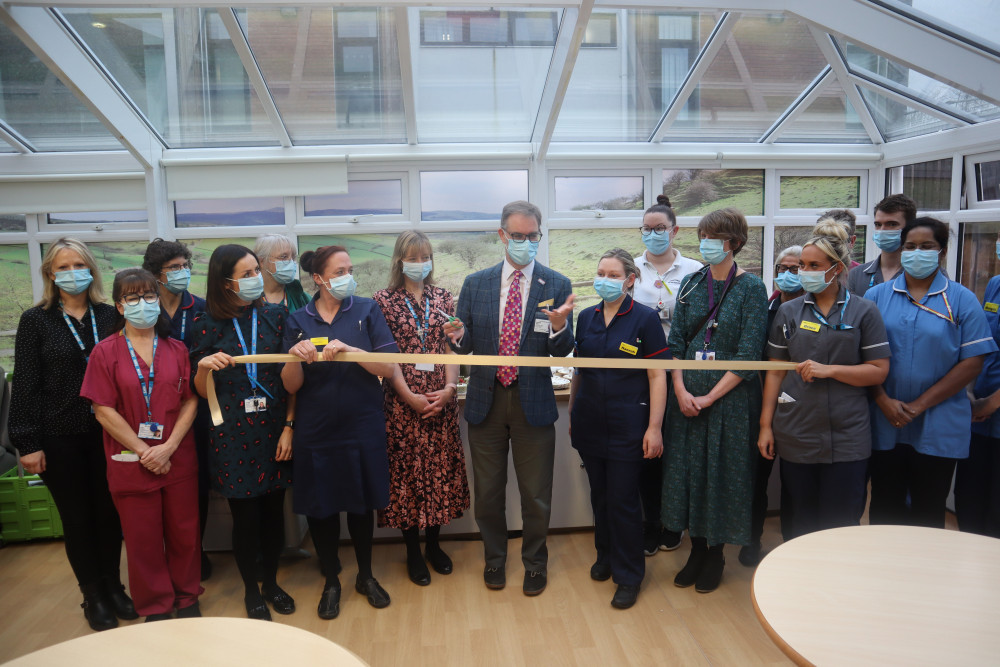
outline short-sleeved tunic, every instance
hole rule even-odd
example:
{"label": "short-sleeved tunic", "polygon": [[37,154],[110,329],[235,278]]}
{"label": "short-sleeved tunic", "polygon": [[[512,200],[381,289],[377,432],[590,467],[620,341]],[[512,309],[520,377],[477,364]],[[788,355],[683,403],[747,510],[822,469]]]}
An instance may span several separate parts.
{"label": "short-sleeved tunic", "polygon": [[[241,364],[215,372],[214,377],[216,392],[224,420],[223,425],[210,427],[211,444],[208,457],[213,487],[228,498],[252,498],[291,486],[291,463],[275,461],[278,441],[286,420],[286,395],[280,377],[281,364],[257,364],[258,382],[271,396],[258,389],[255,395],[267,397],[267,408],[265,412],[247,413],[243,401],[254,394],[248,375],[249,365]],[[220,351],[233,356],[244,354],[232,319],[217,320],[206,312],[195,318],[191,353],[192,377],[196,376],[198,360]],[[257,317],[257,354],[280,353],[286,318],[284,308],[265,305],[245,307],[236,319],[249,353],[252,346],[252,320],[254,311]]]}
{"label": "short-sleeved tunic", "polygon": [[[759,375],[754,371],[733,371],[744,380],[709,408],[695,417],[685,417],[680,411],[675,394],[671,392],[668,408],[670,446],[665,449],[662,521],[668,529],[678,531],[688,529],[691,535],[706,538],[709,544],[748,544],[750,539],[752,484],[761,397]],[[718,360],[760,361],[766,333],[767,311],[767,293],[760,279],[751,274],[745,274],[731,286],[716,317],[718,325],[710,342]],[[692,360],[703,347],[707,323],[692,331],[708,312],[708,281],[712,275],[707,268],[686,277],[682,282],[668,343],[674,358]],[[694,397],[707,395],[726,371],[683,371],[685,387]],[[716,299],[721,296],[725,280],[716,280],[713,285]]]}
{"label": "short-sleeved tunic", "polygon": [[[453,398],[440,414],[423,420],[393,389],[386,378],[383,382],[390,478],[390,504],[379,513],[379,525],[398,528],[439,526],[459,517],[471,505],[464,454],[459,428],[457,396]],[[380,291],[373,294],[402,353],[447,353],[446,337],[442,327],[447,321],[441,311],[454,314],[453,297],[446,289],[425,284],[420,304],[404,288]],[[400,364],[404,379],[411,390],[419,394],[443,389],[446,383],[446,366],[439,364],[431,371],[417,371],[414,364]],[[427,330],[422,343],[414,313],[425,324]]]}
{"label": "short-sleeved tunic", "polygon": [[[983,301],[983,312],[995,342],[1000,343],[1000,276],[994,276],[990,280],[986,288]],[[974,392],[976,398],[986,398],[1000,388],[1000,352],[996,352],[989,355],[984,361],[983,368],[975,383]],[[1000,410],[984,421],[972,423],[972,432],[977,434],[994,438],[1000,438]]]}
{"label": "short-sleeved tunic", "polygon": [[[354,362],[320,362],[302,365],[304,383],[297,393],[295,433],[293,443],[296,490],[293,500],[295,513],[323,519],[338,512],[363,513],[386,507],[389,502],[389,472],[386,448],[386,430],[382,388],[377,378]],[[344,300],[330,324],[316,310],[316,298],[290,316],[284,343],[285,352],[304,338],[336,340],[365,351],[396,352],[398,348],[380,310],[372,299],[354,296]]]}

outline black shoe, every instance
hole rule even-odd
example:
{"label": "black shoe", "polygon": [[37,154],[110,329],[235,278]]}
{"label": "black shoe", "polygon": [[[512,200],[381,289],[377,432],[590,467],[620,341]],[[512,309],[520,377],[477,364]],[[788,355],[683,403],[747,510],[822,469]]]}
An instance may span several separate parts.
{"label": "black shoe", "polygon": [[111,604],[107,599],[99,583],[80,586],[84,599],[81,605],[89,625],[95,631],[109,630],[118,626],[118,622]]}
{"label": "black shoe", "polygon": [[747,567],[756,567],[759,563],[761,559],[761,555],[762,548],[760,542],[757,543],[743,546],[739,552],[738,559],[741,564]]}
{"label": "black shoe", "polygon": [[539,571],[526,571],[524,576],[523,587],[523,593],[527,596],[536,596],[540,594],[545,590],[547,584],[546,573]]}
{"label": "black shoe", "polygon": [[293,598],[276,584],[272,587],[262,588],[262,595],[271,606],[274,611],[283,615],[288,615],[294,613],[295,609],[295,604]]}
{"label": "black shoe", "polygon": [[639,594],[640,586],[622,585],[618,586],[611,602],[612,606],[618,609],[628,609],[634,605]]}
{"label": "black shoe", "polygon": [[335,584],[325,584],[317,610],[320,618],[326,620],[334,619],[338,617],[340,610],[341,586],[338,580]]}
{"label": "black shoe", "polygon": [[663,529],[660,536],[659,543],[659,550],[666,551],[672,551],[680,547],[682,536],[682,532],[676,532],[665,529]]}
{"label": "black shoe", "polygon": [[207,581],[212,575],[212,564],[206,552],[201,552],[201,568],[200,581]]}
{"label": "black shoe", "polygon": [[115,614],[119,619],[126,620],[134,620],[139,618],[139,614],[136,611],[132,600],[125,592],[124,586],[116,579],[106,578],[102,580],[103,590]]}
{"label": "black shoe", "polygon": [[703,567],[697,578],[695,585],[695,590],[699,593],[708,593],[714,591],[719,587],[722,577],[725,561],[721,546],[709,550]]}
{"label": "black shoe", "polygon": [[169,620],[173,618],[170,613],[159,613],[157,614],[151,614],[147,616],[144,622],[146,623],[167,620]]}
{"label": "black shoe", "polygon": [[592,566],[590,570],[590,577],[596,581],[607,581],[612,576],[610,563],[606,560],[598,559]]}
{"label": "black shoe", "polygon": [[685,588],[694,585],[704,566],[708,551],[706,546],[697,547],[693,545],[692,550],[686,563],[680,572],[675,576],[674,583],[677,587]]}
{"label": "black shoe", "polygon": [[662,527],[658,525],[647,526],[644,530],[643,535],[643,554],[648,557],[656,554],[659,548],[660,538]]}
{"label": "black shoe", "polygon": [[370,605],[375,608],[380,609],[389,606],[391,601],[387,592],[382,588],[374,577],[370,577],[362,582],[360,575],[356,581],[355,589],[359,593],[366,596]]}
{"label": "black shoe", "polygon": [[500,590],[504,588],[506,583],[505,568],[501,567],[497,568],[492,568],[488,567],[484,569],[484,581],[487,588],[493,590]]}
{"label": "black shoe", "polygon": [[186,618],[195,618],[202,617],[198,601],[195,601],[195,603],[186,607],[177,609],[176,616],[177,619]]}
{"label": "black shoe", "polygon": [[249,597],[245,596],[244,602],[248,618],[256,620],[270,621],[272,620],[270,612],[264,599],[259,593],[257,596]]}
{"label": "black shoe", "polygon": [[453,570],[453,563],[449,556],[438,546],[436,547],[428,547],[425,552],[426,558],[436,573],[444,575],[451,574]]}
{"label": "black shoe", "polygon": [[415,584],[419,586],[426,586],[430,584],[431,580],[430,574],[428,569],[421,554],[417,550],[416,554],[407,554],[407,568],[409,579]]}

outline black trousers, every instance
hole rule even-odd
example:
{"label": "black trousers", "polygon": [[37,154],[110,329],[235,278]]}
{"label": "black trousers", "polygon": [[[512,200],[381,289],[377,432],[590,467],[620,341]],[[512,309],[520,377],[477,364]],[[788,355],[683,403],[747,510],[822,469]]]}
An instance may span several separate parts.
{"label": "black trousers", "polygon": [[783,536],[785,540],[824,529],[859,525],[864,511],[866,496],[868,459],[858,461],[829,463],[803,464],[781,460],[780,467],[783,495],[787,496],[794,518],[794,527],[786,534],[783,524]]}
{"label": "black trousers", "polygon": [[595,544],[598,561],[610,562],[613,580],[617,585],[640,586],[644,576],[644,568],[642,512],[638,489],[638,483],[644,460],[622,461],[581,454],[591,487],[591,499],[595,522]]}
{"label": "black trousers", "polygon": [[969,458],[958,461],[956,470],[955,501],[959,529],[964,532],[971,532],[1000,539],[1000,439],[990,437],[974,433],[971,438]]}
{"label": "black trousers", "polygon": [[869,509],[869,523],[874,524],[893,524],[945,528],[945,506],[956,464],[956,459],[921,454],[908,444],[897,444],[893,450],[873,451],[871,459],[871,503]]}
{"label": "black trousers", "polygon": [[119,582],[122,541],[122,531],[119,516],[112,500],[107,481],[106,462],[102,439],[103,429],[97,428],[85,433],[42,438],[42,448],[45,454],[46,470],[41,476],[53,496],[63,524],[65,547],[68,559],[79,584],[86,585],[97,583],[104,576]]}

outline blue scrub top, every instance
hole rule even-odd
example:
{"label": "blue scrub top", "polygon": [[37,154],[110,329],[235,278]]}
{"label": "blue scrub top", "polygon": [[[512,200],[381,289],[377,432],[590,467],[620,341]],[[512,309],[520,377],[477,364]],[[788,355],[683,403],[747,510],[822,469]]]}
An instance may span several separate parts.
{"label": "blue scrub top", "polygon": [[[987,285],[983,302],[983,312],[995,342],[1000,346],[1000,283],[1000,276],[993,276]],[[974,389],[974,393],[977,398],[985,398],[1000,389],[1000,353],[992,353],[985,359],[983,369],[977,379]],[[974,433],[1000,439],[1000,410],[986,421],[973,423],[972,429]]]}
{"label": "blue scrub top", "polygon": [[[617,460],[634,460],[643,458],[642,441],[649,422],[649,379],[645,370],[612,369],[583,369],[578,369],[579,378],[571,415],[572,445],[583,454]],[[577,322],[575,356],[618,359],[672,359],[658,315],[654,310],[626,296],[610,325],[605,328],[603,304],[581,311]]]}
{"label": "blue scrub top", "polygon": [[[883,317],[892,353],[889,374],[883,386],[890,397],[906,402],[913,401],[946,375],[960,360],[993,353],[998,349],[976,296],[964,286],[948,279],[938,271],[927,293],[919,303],[946,316],[948,312],[946,301],[951,307],[954,323],[920,308],[909,301],[904,273],[890,282],[874,286],[864,296],[876,303]],[[871,408],[874,450],[892,450],[897,443],[909,444],[922,454],[952,458],[968,457],[971,428],[971,405],[963,388],[902,428],[895,428],[872,401]]]}
{"label": "blue scrub top", "polygon": [[[193,295],[186,290],[181,293],[180,303],[171,320],[171,337],[181,341],[190,350],[193,344],[191,332],[195,316],[206,311],[206,300]],[[161,307],[161,311],[166,314],[165,310]]]}

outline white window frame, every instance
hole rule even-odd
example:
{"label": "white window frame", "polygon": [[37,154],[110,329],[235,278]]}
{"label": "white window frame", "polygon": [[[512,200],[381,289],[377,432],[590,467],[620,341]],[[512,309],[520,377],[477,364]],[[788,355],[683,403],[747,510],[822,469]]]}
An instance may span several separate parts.
{"label": "white window frame", "polygon": [[397,223],[413,221],[410,187],[411,171],[348,171],[348,183],[355,181],[400,181],[401,194],[401,214],[371,214],[336,216],[326,216],[306,215],[304,208],[304,197],[295,197],[296,203],[295,218],[296,228],[312,232],[312,228],[333,226],[340,231],[346,224],[348,229],[356,233],[368,233],[367,228],[363,231],[358,228],[358,224],[366,226],[376,223]]}
{"label": "white window frame", "polygon": [[1000,150],[985,153],[973,154],[964,156],[965,182],[965,189],[964,194],[967,210],[994,209],[1000,208],[1000,199],[980,201],[978,197],[976,183],[976,165],[986,162],[1000,161]]}

